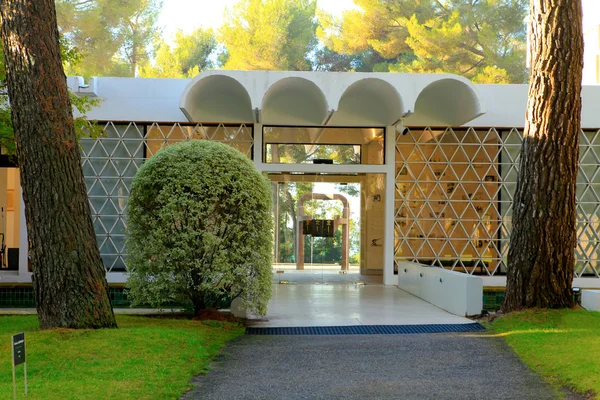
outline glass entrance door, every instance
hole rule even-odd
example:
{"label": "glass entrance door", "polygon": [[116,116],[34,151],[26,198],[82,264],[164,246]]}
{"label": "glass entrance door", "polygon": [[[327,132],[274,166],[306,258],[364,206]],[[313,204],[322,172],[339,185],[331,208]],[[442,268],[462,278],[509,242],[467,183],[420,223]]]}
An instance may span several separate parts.
{"label": "glass entrance door", "polygon": [[340,176],[297,174],[272,174],[275,230],[274,241],[274,268],[276,282],[324,284],[340,281],[343,275],[359,274],[361,266],[360,250],[361,246],[361,176]]}

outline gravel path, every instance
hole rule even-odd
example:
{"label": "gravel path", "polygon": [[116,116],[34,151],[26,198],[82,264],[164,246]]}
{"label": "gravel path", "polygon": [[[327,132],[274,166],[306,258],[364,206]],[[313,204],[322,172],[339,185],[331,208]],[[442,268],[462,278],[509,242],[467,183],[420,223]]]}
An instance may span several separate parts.
{"label": "gravel path", "polygon": [[556,399],[558,395],[555,391],[521,362],[501,338],[472,333],[468,334],[366,335],[322,336],[245,336],[229,344],[207,375],[195,378],[192,383],[197,386],[182,399],[362,399]]}

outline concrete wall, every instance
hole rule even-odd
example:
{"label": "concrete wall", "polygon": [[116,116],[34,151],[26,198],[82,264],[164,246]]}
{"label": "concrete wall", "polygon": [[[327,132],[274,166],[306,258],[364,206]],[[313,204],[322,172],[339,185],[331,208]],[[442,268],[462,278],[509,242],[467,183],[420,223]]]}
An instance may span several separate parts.
{"label": "concrete wall", "polygon": [[432,304],[453,314],[463,316],[476,315],[480,314],[483,308],[483,280],[479,277],[446,270],[435,267],[428,267],[408,262],[399,262],[398,267],[398,286],[402,289]]}
{"label": "concrete wall", "polygon": [[[154,79],[132,78],[93,78],[89,83],[89,88],[81,89],[82,80],[76,77],[70,77],[68,82],[71,89],[82,94],[95,96],[103,100],[101,105],[87,114],[91,119],[121,121],[146,121],[187,122],[188,120],[179,108],[181,97],[190,81],[186,79]],[[451,75],[439,75],[416,74],[412,77],[406,74],[311,73],[280,72],[276,73],[260,72],[210,71],[202,75],[219,74],[231,74],[246,83],[257,105],[269,87],[279,80],[291,77],[309,78],[324,90],[330,108],[334,111],[330,125],[348,125],[348,121],[343,121],[343,115],[348,114],[348,110],[336,110],[344,90],[354,82],[373,77],[387,81],[404,95],[403,112],[410,111],[415,113],[404,120],[405,126],[440,126],[440,117],[423,112],[415,112],[415,105],[421,90],[429,84],[442,77],[457,78]],[[524,124],[528,85],[472,85],[477,95],[484,114],[470,122],[463,124],[469,126],[522,127]],[[600,85],[583,86],[582,95],[583,99],[582,128],[600,128],[600,115],[597,111],[600,103]],[[227,122],[228,121],[206,121],[201,122]]]}
{"label": "concrete wall", "polygon": [[[382,174],[371,174],[366,176],[363,182],[363,188],[364,194],[362,208],[362,215],[361,228],[364,234],[362,237],[361,248],[362,263],[361,270],[362,273],[369,273],[374,270],[379,271],[384,271],[384,261],[385,213],[385,176]],[[367,163],[375,163],[383,152],[383,143],[380,141],[373,141],[368,145],[362,147],[366,150],[365,155]]]}

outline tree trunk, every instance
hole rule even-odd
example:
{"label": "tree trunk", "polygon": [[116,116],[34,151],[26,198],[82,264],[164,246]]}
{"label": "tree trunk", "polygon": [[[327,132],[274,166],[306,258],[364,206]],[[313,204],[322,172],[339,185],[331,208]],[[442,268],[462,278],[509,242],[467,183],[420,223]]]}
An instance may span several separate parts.
{"label": "tree trunk", "polygon": [[531,0],[531,50],[532,60],[526,121],[521,152],[520,166],[513,206],[513,226],[508,257],[508,270],[506,294],[502,309],[506,312],[532,307],[559,308],[572,306],[572,285],[576,242],[576,183],[578,168],[581,109],[581,88],[583,56],[582,15],[580,0]]}
{"label": "tree trunk", "polygon": [[74,129],[72,111],[60,56],[54,0],[1,0],[0,13],[7,74],[7,79],[25,207],[30,257],[36,301],[41,328],[94,328],[117,327],[109,298],[105,270],[101,260],[92,223],[80,159],[79,148]]}

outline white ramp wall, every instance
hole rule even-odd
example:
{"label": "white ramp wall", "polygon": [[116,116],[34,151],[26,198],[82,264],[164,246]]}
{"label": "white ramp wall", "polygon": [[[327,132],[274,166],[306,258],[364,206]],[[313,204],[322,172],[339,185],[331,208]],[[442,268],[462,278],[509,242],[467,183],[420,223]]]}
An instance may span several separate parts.
{"label": "white ramp wall", "polygon": [[582,307],[587,310],[594,311],[600,311],[600,290],[583,290],[582,293],[581,303]]}
{"label": "white ramp wall", "polygon": [[479,277],[435,267],[427,266],[409,262],[398,262],[398,286],[402,289],[434,305],[453,314],[461,316],[480,315],[483,308],[483,280]]}

